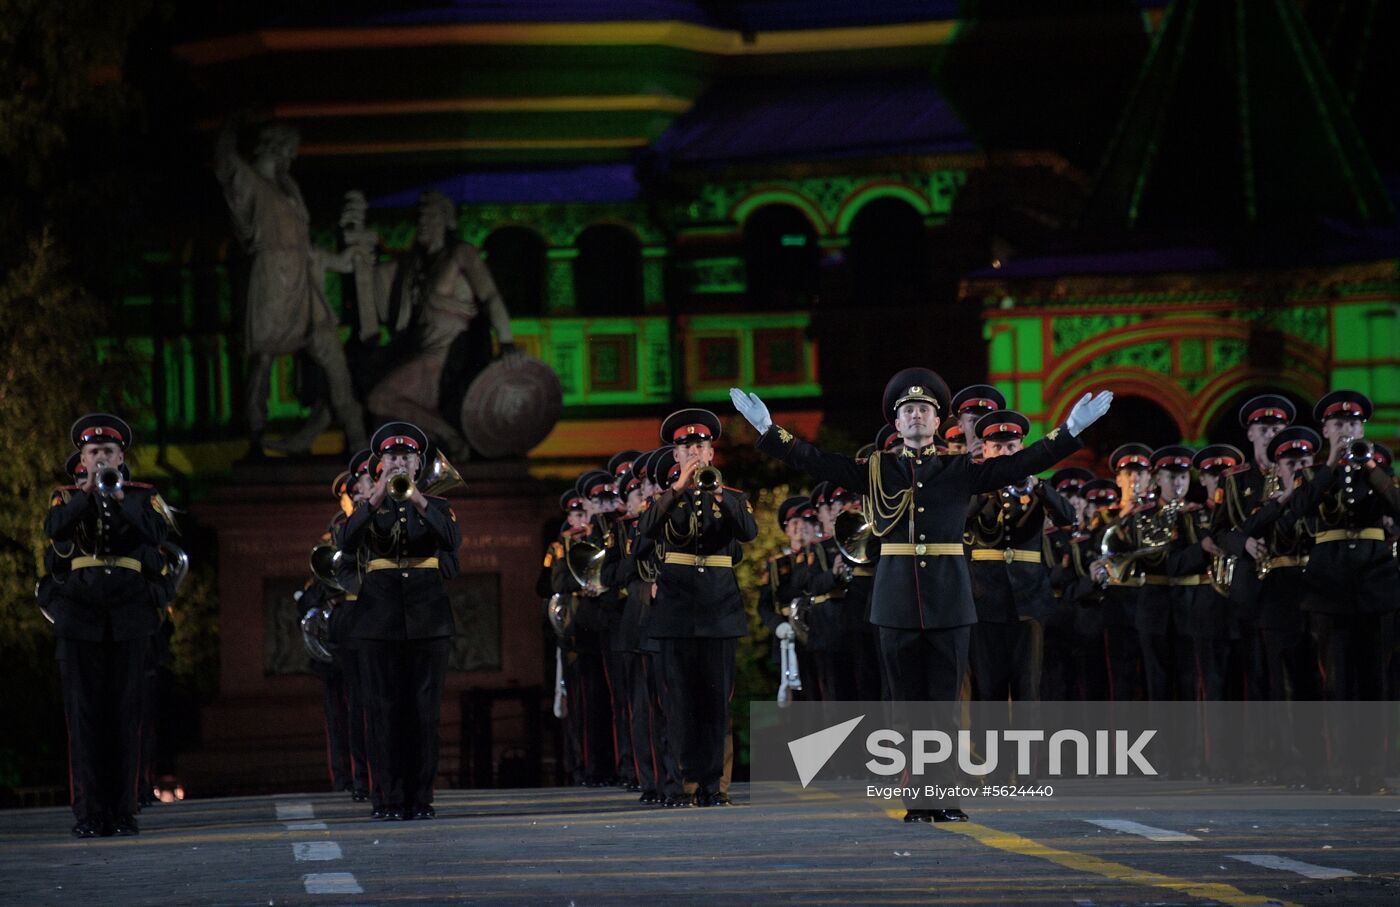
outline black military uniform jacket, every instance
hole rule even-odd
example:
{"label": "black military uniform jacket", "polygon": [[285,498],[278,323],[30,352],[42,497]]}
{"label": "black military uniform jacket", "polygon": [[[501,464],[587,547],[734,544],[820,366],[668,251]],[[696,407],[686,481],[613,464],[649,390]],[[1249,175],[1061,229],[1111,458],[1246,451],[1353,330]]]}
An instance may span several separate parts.
{"label": "black military uniform jacket", "polygon": [[604,580],[604,591],[599,595],[585,595],[581,584],[576,580],[568,566],[568,555],[576,544],[585,543],[605,549],[610,557],[614,556],[613,541],[605,524],[596,519],[590,521],[587,531],[562,531],[560,537],[561,555],[555,558],[551,571],[551,587],[554,593],[570,596],[574,616],[575,642],[591,649],[595,642],[610,646],[609,635],[617,622],[619,606],[615,589],[607,588]]}
{"label": "black military uniform jacket", "polygon": [[[1171,541],[1136,561],[1143,583],[1136,596],[1134,620],[1139,631],[1159,635],[1166,634],[1170,628],[1178,635],[1190,635],[1195,597],[1190,587],[1172,584],[1173,576],[1184,576],[1189,568],[1188,560],[1181,559],[1184,550],[1197,541],[1193,533],[1187,530],[1188,523],[1194,525],[1193,505],[1183,501],[1172,524],[1174,535]],[[1124,521],[1124,532],[1139,550],[1149,547],[1149,525],[1156,531],[1161,531],[1162,511],[1166,505],[1155,497],[1147,504],[1138,506]]]}
{"label": "black military uniform jacket", "polygon": [[[452,636],[455,629],[444,579],[458,575],[457,551],[461,536],[452,507],[445,498],[427,496],[428,506],[422,515],[410,501],[397,502],[387,497],[378,509],[372,512],[367,501],[358,505],[346,520],[341,535],[345,557],[360,558],[361,584],[348,634],[352,638],[382,640],[411,640]],[[413,561],[434,557],[439,560],[436,569],[409,566]],[[391,569],[373,569],[388,560],[396,565]]]}
{"label": "black military uniform jacket", "polygon": [[641,579],[638,566],[638,518],[625,516],[615,522],[615,539],[603,567],[601,580],[605,587],[615,591],[620,597],[620,614],[612,631],[612,640],[615,651],[639,652],[643,650],[642,620],[650,601],[650,583],[644,583]]}
{"label": "black military uniform jacket", "polygon": [[770,631],[775,631],[781,623],[788,620],[790,605],[793,599],[803,595],[809,568],[807,549],[796,552],[786,548],[782,552],[769,558],[767,568],[767,581],[760,590],[757,612],[760,619]]}
{"label": "black military uniform jacket", "polygon": [[[1054,612],[1056,603],[1044,557],[1048,544],[1043,527],[1047,512],[1057,526],[1073,525],[1074,517],[1071,506],[1046,483],[1042,482],[1026,496],[1031,500],[1012,503],[1012,523],[1007,524],[1004,496],[1009,492],[1004,488],[981,495],[982,506],[970,522],[970,550],[994,551],[1005,556],[999,560],[980,560],[969,553],[972,591],[979,621],[1011,623],[1021,619],[1045,620]],[[1026,560],[1016,559],[1018,552]]]}
{"label": "black military uniform jacket", "polygon": [[1180,515],[1180,528],[1185,544],[1175,546],[1168,560],[1168,573],[1178,581],[1191,580],[1197,585],[1182,586],[1189,601],[1187,621],[1188,633],[1195,638],[1219,640],[1240,638],[1240,628],[1237,610],[1211,586],[1209,573],[1213,557],[1202,547],[1202,541],[1215,531],[1215,522],[1224,517],[1225,510],[1223,505],[1192,506]]}
{"label": "black military uniform jacket", "polygon": [[[169,526],[157,493],[151,485],[129,482],[123,485],[124,498],[120,504],[105,496],[69,486],[55,490],[45,522],[45,532],[60,558],[70,559],[71,573],[51,591],[56,635],[60,638],[94,641],[125,641],[149,636],[159,631],[160,619],[153,583],[160,581],[165,565],[157,546],[167,537]],[[93,557],[110,561],[100,566],[79,566],[78,558]],[[121,564],[141,565],[139,570],[117,565]]]}
{"label": "black military uniform jacket", "polygon": [[[976,622],[968,565],[962,546],[969,498],[1050,468],[1083,445],[1062,427],[1014,455],[974,464],[968,455],[939,456],[931,445],[920,451],[903,450],[896,456],[877,451],[866,464],[841,455],[827,454],[774,424],[759,440],[758,449],[817,479],[824,479],[861,492],[872,506],[865,511],[874,520],[874,531],[881,543],[902,543],[915,545],[913,557],[882,552],[875,575],[871,621],[880,626],[911,629],[939,629],[969,625]],[[957,545],[957,556],[918,555],[918,545]]]}
{"label": "black military uniform jacket", "polygon": [[833,537],[825,537],[809,549],[814,560],[803,591],[813,600],[813,625],[809,632],[808,647],[814,651],[837,651],[855,644],[850,634],[857,632],[865,621],[865,606],[862,600],[850,598],[848,582],[835,573],[832,566],[840,555],[840,550]]}
{"label": "black military uniform jacket", "polygon": [[[728,557],[735,566],[742,560],[741,543],[752,540],[758,534],[751,507],[742,491],[726,487],[718,498],[710,491],[666,489],[644,510],[639,519],[639,534],[662,545],[663,551],[657,577],[657,593],[653,601],[647,629],[652,638],[733,638],[747,635],[748,623],[739,586],[733,567],[703,564],[706,557]],[[693,564],[675,562],[674,556],[700,559]]]}
{"label": "black military uniform jacket", "polygon": [[[1400,518],[1387,492],[1375,493],[1368,473],[1382,470],[1352,469],[1324,465],[1315,469],[1294,492],[1286,505],[1286,519],[1316,518],[1316,538],[1305,573],[1325,593],[1310,600],[1316,609],[1334,613],[1386,613],[1400,608],[1400,569],[1388,538],[1384,537],[1383,518]],[[1321,541],[1328,532],[1346,533],[1351,537],[1336,541]]]}
{"label": "black military uniform jacket", "polygon": [[1237,620],[1252,621],[1258,615],[1260,583],[1251,566],[1251,560],[1244,545],[1250,537],[1239,528],[1266,503],[1264,497],[1266,475],[1257,464],[1248,463],[1227,471],[1222,478],[1223,502],[1224,510],[1214,515],[1212,531],[1214,539],[1222,550],[1238,558],[1231,583],[1230,597]]}
{"label": "black military uniform jacket", "polygon": [[[1279,631],[1301,631],[1307,626],[1304,611],[1316,609],[1310,583],[1305,579],[1303,566],[1273,566],[1270,579],[1262,584],[1257,608],[1252,615],[1259,629]],[[1246,537],[1256,537],[1265,540],[1269,558],[1285,557],[1301,560],[1309,557],[1316,529],[1316,516],[1299,520],[1284,504],[1272,499],[1260,507],[1237,529]],[[1237,563],[1234,576],[1236,583],[1242,570],[1257,576],[1257,563],[1246,557]]]}
{"label": "black military uniform jacket", "polygon": [[[326,603],[332,607],[329,623],[329,641],[338,647],[348,648],[352,645],[350,631],[357,613],[358,599],[361,578],[353,556],[342,556],[341,567],[336,576],[344,592],[328,589],[324,590]],[[348,517],[343,511],[338,511],[332,519],[327,534],[330,543],[338,549],[342,549],[344,528]]]}

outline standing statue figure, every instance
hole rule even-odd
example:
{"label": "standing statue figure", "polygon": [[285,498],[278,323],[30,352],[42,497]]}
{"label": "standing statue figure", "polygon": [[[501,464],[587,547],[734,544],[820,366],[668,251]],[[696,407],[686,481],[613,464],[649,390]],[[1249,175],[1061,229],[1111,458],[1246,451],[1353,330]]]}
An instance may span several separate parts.
{"label": "standing statue figure", "polygon": [[[353,395],[350,376],[337,334],[338,319],[324,296],[324,271],[350,272],[359,246],[335,254],[311,245],[308,210],[289,170],[300,140],[297,131],[287,124],[275,122],[263,126],[251,163],[239,155],[236,144],[238,120],[227,122],[216,145],[215,166],[239,236],[252,258],[245,310],[245,353],[248,365],[244,407],[256,456],[261,452],[267,418],[266,405],[274,357],[303,350],[325,373],[331,412],[344,430],[349,450],[359,449],[366,444],[363,416]],[[284,450],[306,452],[325,421],[314,419],[283,443]]]}
{"label": "standing statue figure", "polygon": [[[371,389],[366,403],[372,415],[378,420],[407,420],[421,426],[454,461],[470,457],[470,450],[458,423],[462,397],[470,383],[492,360],[492,328],[507,363],[518,359],[506,305],[477,249],[456,236],[457,213],[455,204],[440,192],[428,192],[420,196],[414,247],[396,260],[374,266],[375,316],[395,335],[411,331],[411,353]],[[356,194],[347,195],[347,206],[358,204]],[[356,270],[364,266],[365,255],[357,257]],[[362,323],[369,308],[362,303]]]}

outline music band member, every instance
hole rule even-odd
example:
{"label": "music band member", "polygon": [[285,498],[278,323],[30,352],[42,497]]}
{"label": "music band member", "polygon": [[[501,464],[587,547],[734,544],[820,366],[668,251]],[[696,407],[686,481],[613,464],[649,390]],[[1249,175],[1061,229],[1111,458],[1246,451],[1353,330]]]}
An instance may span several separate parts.
{"label": "music band member", "polygon": [[707,806],[729,805],[728,795],[721,789],[730,724],[729,703],[734,687],[737,639],[748,633],[748,622],[733,565],[742,559],[742,545],[758,534],[750,503],[741,491],[720,485],[718,470],[713,468],[714,443],[721,435],[720,419],[705,409],[685,409],[672,414],[661,424],[661,442],[673,444],[680,475],[639,517],[639,534],[665,545],[647,631],[661,642],[667,706],[667,726],[683,783],[695,785],[695,805]]}
{"label": "music band member", "polygon": [[147,656],[161,621],[157,584],[162,583],[166,565],[159,549],[170,528],[168,512],[153,486],[124,480],[121,470],[133,436],[128,423],[112,414],[93,413],[76,420],[70,433],[85,473],[53,493],[43,529],[57,555],[66,559],[69,573],[52,588],[52,607],[68,734],[74,836],[137,835],[138,786],[141,761],[141,723]]}
{"label": "music band member", "polygon": [[[928,369],[910,368],[897,373],[886,386],[881,415],[894,419],[904,445],[897,457],[875,451],[867,462],[823,452],[775,424],[761,399],[734,387],[730,400],[760,434],[758,449],[810,475],[856,490],[871,502],[874,535],[882,541],[874,585],[871,621],[879,627],[881,647],[894,701],[934,701],[949,711],[938,720],[956,728],[955,704],[966,667],[970,629],[976,618],[963,540],[968,501],[973,494],[990,491],[1050,467],[1082,445],[1077,436],[1107,410],[1113,394],[1087,395],[1073,407],[1066,425],[1019,453],[976,464],[970,456],[939,457],[933,443],[942,415],[950,411],[950,395],[944,380]],[[960,808],[910,809],[904,818],[912,823],[966,819]]]}
{"label": "music band member", "polygon": [[391,820],[434,818],[433,789],[437,768],[440,701],[454,625],[445,580],[458,574],[457,550],[461,539],[455,515],[447,499],[424,495],[414,483],[422,471],[428,443],[423,431],[410,423],[394,422],[381,427],[372,437],[371,448],[381,459],[383,468],[367,499],[356,505],[342,529],[342,550],[361,564],[362,580],[349,635],[357,648],[372,730],[368,742],[371,774],[383,788],[383,818]]}

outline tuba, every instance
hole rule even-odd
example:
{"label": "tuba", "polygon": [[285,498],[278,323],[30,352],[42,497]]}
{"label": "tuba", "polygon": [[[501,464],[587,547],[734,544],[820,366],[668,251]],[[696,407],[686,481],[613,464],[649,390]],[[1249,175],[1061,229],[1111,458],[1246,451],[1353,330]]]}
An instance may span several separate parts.
{"label": "tuba", "polygon": [[597,588],[601,586],[601,574],[606,556],[606,550],[590,542],[578,541],[572,543],[566,556],[566,564],[574,580],[585,589]]}
{"label": "tuba", "polygon": [[872,559],[868,550],[873,531],[873,524],[861,511],[844,511],[836,517],[833,527],[833,538],[843,557],[848,561],[855,564],[869,564]]}

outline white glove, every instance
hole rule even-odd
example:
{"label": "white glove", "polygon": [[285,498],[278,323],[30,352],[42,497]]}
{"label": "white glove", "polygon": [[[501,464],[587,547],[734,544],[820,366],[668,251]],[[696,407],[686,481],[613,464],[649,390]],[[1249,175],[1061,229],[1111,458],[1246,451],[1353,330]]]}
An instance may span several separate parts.
{"label": "white glove", "polygon": [[766,433],[773,424],[767,407],[756,394],[743,392],[740,388],[731,388],[730,397],[735,407],[760,434]]}
{"label": "white glove", "polygon": [[775,635],[780,641],[794,638],[794,630],[789,622],[785,621],[779,624],[775,629]]}
{"label": "white glove", "polygon": [[1113,398],[1113,391],[1105,391],[1096,395],[1086,393],[1073,407],[1066,421],[1066,428],[1072,436],[1077,437],[1088,427],[1104,415],[1108,410]]}

